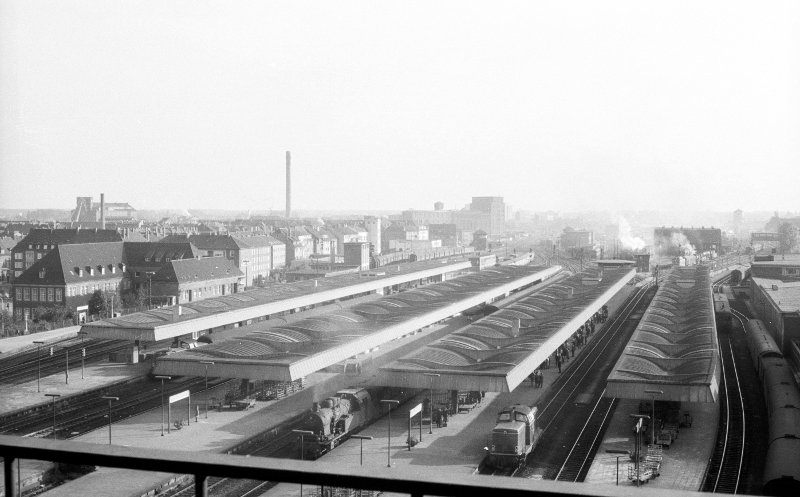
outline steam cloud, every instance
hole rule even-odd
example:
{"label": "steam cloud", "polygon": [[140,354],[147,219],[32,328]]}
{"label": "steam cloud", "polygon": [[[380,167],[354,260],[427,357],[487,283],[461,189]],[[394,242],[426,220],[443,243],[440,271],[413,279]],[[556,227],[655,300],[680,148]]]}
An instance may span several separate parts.
{"label": "steam cloud", "polygon": [[638,237],[632,236],[631,231],[631,227],[628,221],[624,218],[620,217],[618,221],[619,228],[618,237],[624,248],[635,250],[640,250],[644,248],[646,244],[645,244],[644,240]]}
{"label": "steam cloud", "polygon": [[691,256],[695,255],[696,251],[693,246],[684,234],[680,233],[673,233],[670,240],[670,244],[676,247],[678,247],[682,255],[687,256]]}

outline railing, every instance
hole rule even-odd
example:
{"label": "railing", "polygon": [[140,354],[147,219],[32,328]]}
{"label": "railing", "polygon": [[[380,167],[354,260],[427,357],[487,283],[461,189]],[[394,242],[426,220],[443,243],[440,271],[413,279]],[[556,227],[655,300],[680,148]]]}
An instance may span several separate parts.
{"label": "railing", "polygon": [[[635,488],[548,481],[535,481],[518,478],[496,478],[478,475],[469,476],[457,475],[447,471],[445,466],[392,467],[376,471],[376,467],[358,466],[346,466],[320,461],[307,461],[136,448],[65,441],[53,441],[0,435],[0,454],[4,459],[5,496],[18,497],[16,484],[17,470],[16,459],[29,459],[157,472],[195,475],[195,496],[207,497],[207,480],[209,476],[299,483],[329,487],[356,488],[409,494],[413,496],[433,495],[446,496],[521,496],[641,496],[640,489]],[[702,497],[702,493],[648,488],[647,497]]]}

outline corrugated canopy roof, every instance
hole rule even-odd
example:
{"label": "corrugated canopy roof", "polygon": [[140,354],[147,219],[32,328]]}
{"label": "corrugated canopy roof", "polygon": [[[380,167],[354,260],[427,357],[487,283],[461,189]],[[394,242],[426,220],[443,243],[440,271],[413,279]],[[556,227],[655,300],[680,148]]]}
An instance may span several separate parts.
{"label": "corrugated canopy roof", "polygon": [[[521,267],[497,267],[439,283],[389,296],[371,302],[358,304],[346,310],[340,310],[275,326],[264,325],[265,329],[253,332],[239,339],[206,346],[161,359],[157,367],[158,374],[186,374],[183,364],[211,360],[216,364],[223,360],[243,367],[235,377],[251,377],[255,374],[263,374],[272,379],[295,379],[323,368],[476,305],[557,272],[559,268]],[[258,373],[246,372],[247,366],[256,366]]]}
{"label": "corrugated canopy roof", "polygon": [[629,281],[635,274],[632,269],[606,269],[592,268],[542,289],[476,322],[382,368],[381,384],[425,388],[429,381],[425,373],[438,374],[437,385],[441,388],[465,390],[511,391],[522,381]]}
{"label": "corrugated canopy roof", "polygon": [[606,395],[612,397],[640,399],[650,398],[644,390],[660,390],[664,392],[657,399],[664,400],[703,402],[714,402],[717,396],[719,379],[719,359],[710,273],[706,266],[671,269],[663,278],[657,293],[608,379]]}

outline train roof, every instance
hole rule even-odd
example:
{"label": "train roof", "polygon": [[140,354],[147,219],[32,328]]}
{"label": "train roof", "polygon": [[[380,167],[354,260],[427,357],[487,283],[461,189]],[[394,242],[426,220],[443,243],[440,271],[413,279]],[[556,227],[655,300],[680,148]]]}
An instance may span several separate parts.
{"label": "train roof", "polygon": [[507,422],[499,422],[492,431],[495,432],[504,432],[513,431],[518,433],[526,428],[526,424],[522,422],[518,421],[509,421]]}
{"label": "train roof", "polygon": [[745,324],[745,328],[747,332],[748,340],[751,353],[758,356],[769,355],[779,357],[783,356],[775,341],[769,333],[763,322],[757,319],[750,319]]}
{"label": "train roof", "polygon": [[516,411],[524,413],[526,415],[536,411],[537,408],[522,404],[515,404],[504,407],[500,412],[512,411]]}
{"label": "train roof", "polygon": [[[763,491],[765,495],[797,495],[796,491],[800,490],[800,438],[781,438],[772,441],[768,450],[763,475],[764,486]],[[782,493],[775,493],[772,487],[780,488]],[[794,492],[788,490],[793,488]]]}

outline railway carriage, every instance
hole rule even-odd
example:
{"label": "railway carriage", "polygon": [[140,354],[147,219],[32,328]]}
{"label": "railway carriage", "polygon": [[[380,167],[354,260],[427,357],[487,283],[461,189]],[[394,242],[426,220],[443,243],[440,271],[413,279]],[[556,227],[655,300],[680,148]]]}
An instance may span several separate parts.
{"label": "railway carriage", "polygon": [[762,360],[773,358],[781,359],[783,355],[762,321],[757,319],[750,319],[745,324],[745,329],[747,333],[748,346],[753,363],[759,377],[763,381],[763,367]]}

